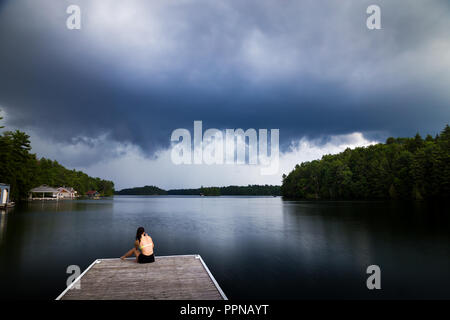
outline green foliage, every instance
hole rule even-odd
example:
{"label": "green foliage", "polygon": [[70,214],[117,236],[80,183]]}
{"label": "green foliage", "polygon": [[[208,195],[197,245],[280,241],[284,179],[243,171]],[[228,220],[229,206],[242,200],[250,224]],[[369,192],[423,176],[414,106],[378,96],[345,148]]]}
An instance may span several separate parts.
{"label": "green foliage", "polygon": [[272,196],[281,195],[281,191],[280,186],[264,185],[249,185],[247,186],[237,186],[215,187],[203,187],[196,189],[183,189],[169,190],[168,193],[170,195],[197,195],[202,194],[206,196],[235,195],[267,196]]}
{"label": "green foliage", "polygon": [[115,193],[119,195],[167,195],[198,195],[202,194],[206,196],[235,195],[249,195],[260,196],[281,195],[281,191],[280,186],[262,185],[250,185],[246,186],[238,186],[216,187],[204,187],[193,189],[176,189],[167,191],[154,186],[149,186],[124,189]]}
{"label": "green foliage", "polygon": [[143,186],[145,187],[140,187],[124,189],[119,191],[115,192],[115,194],[120,195],[166,195],[167,193],[168,192],[155,186]]}
{"label": "green foliage", "polygon": [[352,150],[348,149],[341,153],[334,155],[324,155],[322,159],[304,163],[297,165],[289,175],[283,175],[283,183],[281,189],[283,196],[290,198],[313,199],[419,199],[449,198],[450,194],[450,128],[448,124],[441,133],[434,138],[428,135],[425,140],[418,134],[413,138],[388,138],[385,144],[379,144],[366,147],[356,148]]}
{"label": "green foliage", "polygon": [[66,169],[56,161],[49,160],[49,159],[42,158],[37,161],[37,167],[34,185],[37,186],[45,184],[51,186],[68,186],[72,187],[77,191],[79,195],[83,195],[90,190],[96,190],[103,196],[110,196],[114,194],[114,183],[111,181],[103,180],[99,178],[93,178],[80,171]]}
{"label": "green foliage", "polygon": [[90,190],[97,190],[103,195],[108,196],[113,194],[114,190],[114,182],[103,180],[99,178],[93,178],[80,171],[68,170],[57,162],[43,158],[38,160],[35,154],[30,153],[31,147],[28,135],[20,131],[7,131],[0,135],[0,182],[10,184],[11,188],[11,198],[16,201],[26,198],[29,190],[40,185],[44,184],[55,187],[64,186],[73,187],[81,195]]}
{"label": "green foliage", "polygon": [[205,195],[245,195],[260,196],[281,195],[280,186],[264,185],[250,185],[246,186],[237,186],[215,187],[203,187],[199,189],[190,189],[168,190],[169,194],[175,194],[179,195],[188,194],[192,194],[197,195],[201,193]]}
{"label": "green foliage", "polygon": [[200,194],[201,194],[205,196],[219,196],[221,195],[220,190],[218,187],[203,187],[203,185],[200,189]]}

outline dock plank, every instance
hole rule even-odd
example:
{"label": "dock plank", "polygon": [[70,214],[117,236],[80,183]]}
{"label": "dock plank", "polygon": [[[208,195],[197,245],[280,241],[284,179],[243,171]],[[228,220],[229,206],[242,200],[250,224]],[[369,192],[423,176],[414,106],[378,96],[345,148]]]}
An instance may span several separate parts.
{"label": "dock plank", "polygon": [[197,254],[187,256],[168,256],[156,257],[154,263],[144,264],[139,264],[132,260],[108,259],[99,259],[79,278],[80,289],[73,288],[64,292],[56,299],[67,300],[184,300],[222,300],[227,298],[222,291],[202,260]]}

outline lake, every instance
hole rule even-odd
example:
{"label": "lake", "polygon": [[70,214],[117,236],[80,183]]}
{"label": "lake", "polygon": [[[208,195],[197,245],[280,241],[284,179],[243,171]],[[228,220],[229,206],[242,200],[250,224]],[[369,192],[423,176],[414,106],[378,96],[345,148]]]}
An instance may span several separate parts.
{"label": "lake", "polygon": [[[319,202],[307,201],[286,201],[279,197],[212,197],[178,196],[116,196],[112,199],[22,203],[0,217],[0,299],[54,299],[64,290],[67,277],[66,270],[69,265],[79,265],[83,271],[94,259],[119,257],[132,247],[137,226],[144,226],[155,241],[155,255],[200,254],[229,299],[312,299],[321,298],[334,299],[450,298],[450,211],[447,203],[360,201]],[[368,265],[378,265],[381,269],[381,290],[368,290],[366,285]]]}

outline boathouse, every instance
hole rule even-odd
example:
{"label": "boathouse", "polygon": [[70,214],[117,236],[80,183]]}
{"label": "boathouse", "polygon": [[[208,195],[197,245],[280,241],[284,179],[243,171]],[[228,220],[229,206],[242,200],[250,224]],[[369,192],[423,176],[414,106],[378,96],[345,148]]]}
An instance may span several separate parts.
{"label": "boathouse", "polygon": [[10,185],[6,184],[0,183],[0,206],[6,206],[10,201],[9,202],[10,189]]}
{"label": "boathouse", "polygon": [[55,188],[45,185],[41,185],[41,186],[34,188],[29,191],[29,200],[52,200],[69,199],[73,199],[77,197],[77,192],[71,187],[63,187]]}
{"label": "boathouse", "polygon": [[41,185],[41,186],[31,189],[29,193],[29,199],[32,200],[58,200],[61,196],[59,191],[55,188],[50,187],[46,185]]}
{"label": "boathouse", "polygon": [[100,193],[98,191],[94,190],[89,190],[91,191],[86,192],[86,196],[90,199],[96,199],[96,200],[100,198]]}

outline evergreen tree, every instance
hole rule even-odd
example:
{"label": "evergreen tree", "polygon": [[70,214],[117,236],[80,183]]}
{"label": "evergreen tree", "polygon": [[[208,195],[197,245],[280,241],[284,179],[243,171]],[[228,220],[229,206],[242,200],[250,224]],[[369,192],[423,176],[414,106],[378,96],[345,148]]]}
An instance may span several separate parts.
{"label": "evergreen tree", "polygon": [[443,131],[433,139],[429,134],[424,141],[418,132],[414,138],[397,138],[389,137],[385,143],[347,150],[335,155],[324,155],[322,159],[296,165],[293,171],[287,175],[283,175],[283,182],[281,187],[282,195],[290,198],[313,199],[411,199],[448,198],[450,194],[450,128],[447,124]]}
{"label": "evergreen tree", "polygon": [[81,196],[90,189],[94,189],[105,195],[112,195],[114,191],[114,183],[111,181],[102,180],[98,178],[92,178],[82,172],[73,170],[69,170],[65,168],[57,162],[43,158],[38,160],[35,154],[31,154],[31,146],[29,137],[25,132],[17,131],[7,131],[0,135],[0,161],[1,165],[0,176],[0,182],[10,184],[11,188],[11,200],[18,201],[26,198],[29,190],[37,186],[44,184],[55,187],[65,186],[74,188]]}

